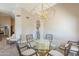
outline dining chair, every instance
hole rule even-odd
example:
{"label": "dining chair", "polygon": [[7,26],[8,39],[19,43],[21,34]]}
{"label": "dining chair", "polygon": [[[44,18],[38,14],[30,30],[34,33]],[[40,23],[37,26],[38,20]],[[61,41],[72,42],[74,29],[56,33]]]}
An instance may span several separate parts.
{"label": "dining chair", "polygon": [[29,42],[33,41],[33,34],[27,34],[26,37],[26,41]]}
{"label": "dining chair", "polygon": [[49,40],[50,44],[49,49],[51,49],[51,44],[53,39],[53,35],[51,34],[46,34],[45,37],[46,40]]}
{"label": "dining chair", "polygon": [[29,48],[28,49],[27,44],[23,43],[20,43],[16,42],[16,46],[19,54],[19,56],[33,56],[37,55],[37,54],[36,50],[32,49],[33,48]]}
{"label": "dining chair", "polygon": [[60,52],[56,50],[53,50],[53,49],[49,51],[48,56],[63,56],[65,55]]}
{"label": "dining chair", "polygon": [[15,44],[16,40],[17,42],[16,37],[14,33],[12,36],[6,38],[7,45],[8,44],[10,45]]}
{"label": "dining chair", "polygon": [[79,55],[79,42],[70,41],[69,40],[65,46],[64,56],[65,55],[66,56],[70,55],[77,56]]}
{"label": "dining chair", "polygon": [[27,34],[26,37],[26,39],[28,47],[32,47],[31,48],[35,47],[36,43],[33,39],[33,34]]}
{"label": "dining chair", "polygon": [[51,34],[46,34],[45,37],[45,39],[52,40],[53,40],[53,35]]}
{"label": "dining chair", "polygon": [[53,35],[54,34],[46,34],[45,37],[45,39],[49,40],[50,42],[49,50],[48,55],[51,56],[62,56],[63,54],[56,50],[53,50],[52,47]]}

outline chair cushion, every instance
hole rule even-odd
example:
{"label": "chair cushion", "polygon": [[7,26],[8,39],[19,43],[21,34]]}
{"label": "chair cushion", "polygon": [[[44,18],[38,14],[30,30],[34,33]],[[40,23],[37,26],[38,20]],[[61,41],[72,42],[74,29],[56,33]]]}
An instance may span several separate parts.
{"label": "chair cushion", "polygon": [[76,46],[71,46],[70,50],[74,51],[78,51],[78,47]]}
{"label": "chair cushion", "polygon": [[63,54],[58,51],[54,50],[52,50],[48,53],[52,56],[65,56]]}
{"label": "chair cushion", "polygon": [[31,47],[35,47],[36,46],[36,42],[32,41],[31,43],[30,41]]}
{"label": "chair cushion", "polygon": [[35,53],[35,50],[32,49],[28,49],[22,52],[23,55],[29,56]]}
{"label": "chair cushion", "polygon": [[8,42],[9,41],[18,41],[14,38],[8,37],[10,38],[6,38]]}
{"label": "chair cushion", "polygon": [[69,45],[70,44],[66,44],[65,47],[68,47]]}
{"label": "chair cushion", "polygon": [[19,47],[23,47],[27,45],[25,41],[24,43],[18,43],[19,45]]}
{"label": "chair cushion", "polygon": [[13,35],[7,38],[7,40],[12,41],[16,41],[16,37],[14,33]]}

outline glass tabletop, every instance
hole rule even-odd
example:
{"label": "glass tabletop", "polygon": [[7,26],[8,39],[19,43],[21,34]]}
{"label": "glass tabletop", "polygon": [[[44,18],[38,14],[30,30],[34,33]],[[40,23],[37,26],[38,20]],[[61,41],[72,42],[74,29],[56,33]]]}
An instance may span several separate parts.
{"label": "glass tabletop", "polygon": [[36,44],[37,43],[35,48],[38,49],[42,49],[43,50],[44,49],[49,50],[50,43],[49,40],[35,40]]}
{"label": "glass tabletop", "polygon": [[41,56],[43,56],[47,54],[49,50],[50,43],[49,40],[35,40],[36,44],[37,42],[35,49],[37,49],[37,53]]}

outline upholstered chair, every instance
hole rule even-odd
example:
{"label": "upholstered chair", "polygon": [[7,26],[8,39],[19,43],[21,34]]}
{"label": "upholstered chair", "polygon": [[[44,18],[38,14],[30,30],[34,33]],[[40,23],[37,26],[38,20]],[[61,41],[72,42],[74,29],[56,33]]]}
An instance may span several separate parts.
{"label": "upholstered chair", "polygon": [[16,42],[16,46],[19,54],[21,56],[36,56],[37,54],[36,50],[32,49],[33,48],[28,48],[27,45],[27,43],[20,43]]}
{"label": "upholstered chair", "polygon": [[65,50],[64,53],[66,57],[68,55],[73,56],[78,56],[79,54],[79,42],[69,41],[68,42],[65,46]]}
{"label": "upholstered chair", "polygon": [[50,41],[50,44],[49,49],[51,49],[51,44],[53,39],[53,35],[51,34],[46,34],[44,38],[45,39]]}
{"label": "upholstered chair", "polygon": [[63,56],[65,55],[60,52],[56,50],[53,50],[53,49],[49,51],[48,56]]}
{"label": "upholstered chair", "polygon": [[36,43],[33,38],[33,34],[27,34],[26,37],[26,39],[28,47],[31,47],[32,48],[36,46]]}

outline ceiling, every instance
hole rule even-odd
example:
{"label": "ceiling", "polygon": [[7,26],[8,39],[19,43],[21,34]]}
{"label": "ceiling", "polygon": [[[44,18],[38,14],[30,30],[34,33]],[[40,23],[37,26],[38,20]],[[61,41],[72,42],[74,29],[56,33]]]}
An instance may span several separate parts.
{"label": "ceiling", "polygon": [[18,7],[20,7],[24,8],[28,11],[41,11],[42,9],[42,4],[43,6],[43,10],[44,10],[50,7],[55,5],[57,3],[43,3],[45,4],[39,3],[29,3],[25,4],[24,3],[20,4],[17,4]]}
{"label": "ceiling", "polygon": [[0,3],[0,16],[12,16],[13,19],[14,17],[14,13],[16,5],[15,3],[11,4],[13,3]]}
{"label": "ceiling", "polygon": [[[20,7],[24,8],[28,11],[33,11],[31,10],[36,11],[37,11],[41,10],[42,6],[42,4],[40,3],[18,3],[20,4],[16,3],[0,3],[0,16],[6,16],[11,15],[13,18],[15,13],[16,7]],[[50,7],[56,3],[49,4],[49,3],[46,4],[44,4],[43,8],[44,6],[44,10],[45,9]],[[33,10],[34,9],[36,10]]]}
{"label": "ceiling", "polygon": [[[28,11],[40,11],[42,7],[42,4],[38,3],[26,3],[28,4],[24,3],[18,3],[20,4],[14,3],[0,3],[0,15],[3,15],[1,16],[6,15],[4,16],[8,15],[12,15],[10,16],[14,17],[15,11],[17,6],[20,7],[24,8]],[[61,4],[51,3],[53,4],[48,3],[43,5],[44,9],[48,8],[52,6],[56,6],[56,5],[64,7],[67,11],[72,13],[73,14],[78,16],[79,18],[79,4],[77,3],[65,3]]]}

